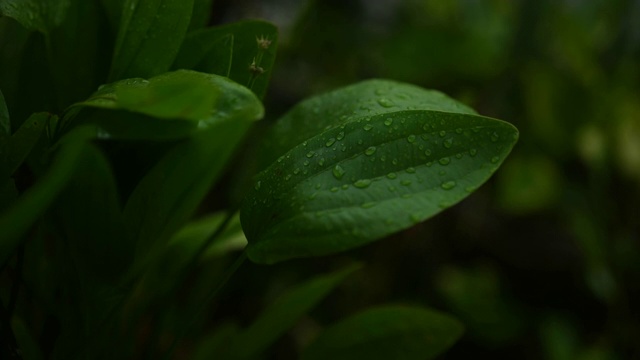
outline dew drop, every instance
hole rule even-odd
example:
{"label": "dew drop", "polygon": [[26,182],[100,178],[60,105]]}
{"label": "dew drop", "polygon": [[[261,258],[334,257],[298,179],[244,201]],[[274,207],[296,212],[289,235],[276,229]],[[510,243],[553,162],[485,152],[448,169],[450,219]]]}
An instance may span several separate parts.
{"label": "dew drop", "polygon": [[495,156],[491,158],[491,163],[495,163],[494,164],[499,162],[500,160],[501,159],[497,156]]}
{"label": "dew drop", "polygon": [[387,178],[391,179],[395,179],[397,178],[397,174],[395,172],[391,172],[386,175],[387,177]]}
{"label": "dew drop", "polygon": [[443,130],[439,132],[439,136],[442,137],[444,137],[446,135],[446,131]]}
{"label": "dew drop", "polygon": [[376,147],[372,146],[368,148],[367,148],[364,153],[368,156],[373,155],[376,151]]}
{"label": "dew drop", "polygon": [[410,143],[414,143],[416,140],[416,136],[412,134],[407,137],[407,141]]}
{"label": "dew drop", "polygon": [[389,118],[384,121],[384,125],[389,126],[393,123],[393,119],[391,118]]}
{"label": "dew drop", "polygon": [[299,169],[301,168],[297,168],[292,172],[296,175],[299,174],[301,170]]}
{"label": "dew drop", "polygon": [[254,185],[255,190],[259,190],[261,186],[261,181],[258,181],[255,185],[255,187]]}
{"label": "dew drop", "polygon": [[458,159],[460,159],[464,156],[463,155],[462,153],[458,153],[454,156]]}
{"label": "dew drop", "polygon": [[373,126],[369,124],[367,124],[362,128],[366,131],[370,131],[369,130],[373,129]]}
{"label": "dew drop", "polygon": [[341,140],[345,137],[345,133],[346,132],[342,131],[340,132],[339,132],[336,138],[336,139],[340,141]]}
{"label": "dew drop", "polygon": [[313,151],[311,151],[307,153],[306,156],[308,158],[310,158],[316,155],[317,154]]}
{"label": "dew drop", "polygon": [[441,184],[441,188],[445,190],[449,190],[453,189],[456,185],[456,182],[454,181],[446,181],[448,182],[444,182]]}
{"label": "dew drop", "polygon": [[349,188],[349,184],[344,184],[340,187],[344,190],[347,190]]}
{"label": "dew drop", "polygon": [[412,185],[410,184],[413,183],[409,180],[402,180],[401,183],[401,185],[406,186]]}
{"label": "dew drop", "polygon": [[431,156],[432,153],[430,149],[428,149],[424,151],[424,154],[427,156]]}
{"label": "dew drop", "polygon": [[463,131],[462,128],[456,128],[455,131],[457,134],[462,134]]}
{"label": "dew drop", "polygon": [[450,158],[448,157],[444,157],[438,160],[439,164],[446,166],[447,165],[450,163]]}
{"label": "dew drop", "polygon": [[471,193],[476,190],[476,187],[472,186],[469,186],[465,188],[465,190],[467,193]]}
{"label": "dew drop", "polygon": [[335,138],[331,138],[325,143],[326,147],[331,147],[336,141],[336,139]]}
{"label": "dew drop", "polygon": [[345,170],[338,164],[337,163],[332,171],[333,174],[336,179],[340,179],[344,176],[345,172]]}
{"label": "dew drop", "polygon": [[410,220],[414,223],[418,223],[420,222],[422,217],[418,214],[417,213],[415,214],[411,214],[410,216]]}
{"label": "dew drop", "polygon": [[286,175],[285,180],[287,180],[287,181],[291,179],[292,175],[291,174],[287,174],[289,175]]}
{"label": "dew drop", "polygon": [[335,193],[335,192],[339,191],[339,188],[337,187],[332,187],[330,190],[330,191]]}
{"label": "dew drop", "polygon": [[406,169],[406,172],[409,173],[415,173],[416,171],[416,169],[412,167],[410,167]]}
{"label": "dew drop", "polygon": [[397,165],[398,163],[398,161],[395,157],[392,161],[393,166],[394,165]]}
{"label": "dew drop", "polygon": [[304,166],[308,166],[310,164],[309,160],[305,160],[303,163]]}
{"label": "dew drop", "polygon": [[473,148],[471,149],[470,149],[469,153],[472,157],[476,156],[477,152],[477,149]]}
{"label": "dew drop", "polygon": [[387,108],[393,107],[394,105],[393,101],[387,98],[381,98],[377,100],[380,106]]}
{"label": "dew drop", "polygon": [[453,144],[453,140],[452,138],[448,138],[443,141],[443,146],[448,149],[449,148],[451,148]]}
{"label": "dew drop", "polygon": [[360,179],[362,180],[357,180],[354,184],[354,186],[361,189],[369,187],[371,183],[371,180],[367,179]]}
{"label": "dew drop", "polygon": [[325,162],[325,158],[320,158],[319,162],[318,160],[318,165],[321,166],[323,166]]}
{"label": "dew drop", "polygon": [[363,140],[361,139],[357,141],[358,146],[359,145],[362,145],[363,144]]}

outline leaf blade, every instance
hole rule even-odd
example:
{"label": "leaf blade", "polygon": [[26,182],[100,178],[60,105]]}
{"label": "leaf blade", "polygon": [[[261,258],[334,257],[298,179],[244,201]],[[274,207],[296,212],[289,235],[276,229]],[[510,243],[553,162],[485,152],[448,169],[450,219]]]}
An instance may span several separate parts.
{"label": "leaf blade", "polygon": [[[241,218],[249,243],[247,250],[250,260],[260,263],[273,263],[292,258],[324,255],[360,246],[425,220],[461,200],[487,180],[508,154],[517,139],[517,130],[508,123],[476,115],[465,107],[451,113],[452,105],[439,106],[424,100],[421,111],[409,101],[405,106],[414,110],[389,111],[381,105],[379,113],[371,116],[366,111],[344,119],[342,115],[323,121],[330,126],[292,148],[256,177],[256,185],[248,194],[242,209]],[[299,141],[305,131],[299,127],[310,123],[316,133],[321,126],[304,117],[305,113],[317,115],[312,109],[322,101],[322,96],[312,102],[307,102],[284,117],[286,130],[276,129],[277,137],[286,137],[285,142]],[[364,82],[354,96],[348,96],[348,106],[358,107],[357,94],[371,89],[370,82]],[[325,106],[337,106],[340,90],[332,98]],[[297,120],[304,125],[292,126]]]}
{"label": "leaf blade", "polygon": [[167,71],[173,62],[183,40],[190,22],[194,0],[127,0],[124,5],[109,78],[112,81],[127,78],[141,77],[145,78],[157,75]]}
{"label": "leaf blade", "polygon": [[385,306],[367,310],[343,320],[325,329],[314,342],[305,349],[301,358],[305,360],[326,359],[352,359],[356,358],[379,359],[430,359],[434,358],[448,348],[462,335],[463,327],[457,320],[431,309],[401,306]]}

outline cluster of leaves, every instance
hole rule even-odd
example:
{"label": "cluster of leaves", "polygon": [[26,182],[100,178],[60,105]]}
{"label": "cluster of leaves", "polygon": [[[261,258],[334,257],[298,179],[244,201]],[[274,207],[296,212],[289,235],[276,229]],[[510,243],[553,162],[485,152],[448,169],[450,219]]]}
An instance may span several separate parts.
{"label": "cluster of leaves", "polygon": [[[197,209],[227,168],[241,167],[231,160],[253,122],[264,116],[262,101],[273,67],[278,36],[275,26],[261,21],[244,21],[218,27],[206,27],[211,0],[25,1],[0,0],[0,89],[0,262],[4,272],[1,323],[2,356],[31,359],[169,358],[216,301],[221,288],[247,255],[254,263],[269,264],[291,259],[331,254],[357,247],[419,223],[462,200],[488,179],[506,157],[519,136],[515,127],[481,115],[440,93],[393,81],[370,80],[304,101],[283,117],[265,138],[260,171],[240,208],[233,206],[203,216]],[[301,350],[302,358],[432,358],[448,348],[463,332],[459,321],[433,310],[414,306],[386,305],[365,310],[327,327]],[[304,282],[285,293],[244,329],[232,324],[216,324],[214,332],[193,345],[192,358],[257,358],[359,266],[351,266]],[[180,303],[174,304],[187,281],[197,282]],[[246,249],[231,266],[228,259],[247,244]],[[196,270],[203,275],[193,280],[192,273]]]}

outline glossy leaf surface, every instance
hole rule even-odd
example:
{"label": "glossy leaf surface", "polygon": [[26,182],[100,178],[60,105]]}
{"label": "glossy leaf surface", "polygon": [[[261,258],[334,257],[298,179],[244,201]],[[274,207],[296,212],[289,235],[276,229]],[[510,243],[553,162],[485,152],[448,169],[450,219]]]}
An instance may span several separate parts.
{"label": "glossy leaf surface", "polygon": [[224,77],[187,70],[177,70],[148,79],[127,79],[103,86],[87,100],[73,106],[125,111],[117,114],[101,111],[90,115],[86,121],[98,123],[110,137],[134,139],[162,139],[183,137],[194,131],[208,128],[222,120],[237,116],[247,116],[254,117],[261,116],[262,108],[253,94],[245,88]]}
{"label": "glossy leaf surface", "polygon": [[[194,31],[186,37],[174,64],[174,68],[193,69],[227,76],[238,83],[248,87],[259,97],[264,97],[275,59],[278,36],[277,28],[273,24],[263,21],[253,21],[243,21],[221,26]],[[226,71],[226,74],[220,71]]]}
{"label": "glossy leaf surface", "polygon": [[160,74],[168,70],[173,62],[183,40],[190,22],[193,6],[193,0],[127,0],[124,4],[124,9],[120,22],[112,63],[111,73],[109,77],[111,81],[127,78],[141,77],[146,78]]}
{"label": "glossy leaf surface", "polygon": [[443,94],[389,81],[372,80],[303,102],[283,118],[274,131],[274,138],[283,140],[273,142],[274,154],[283,154],[257,177],[255,186],[245,200],[240,217],[249,242],[248,255],[251,260],[261,263],[272,263],[292,258],[323,255],[342,251],[365,244],[423,221],[460,201],[487,180],[509,153],[518,136],[517,130],[508,123],[476,115],[470,109],[447,98]]}
{"label": "glossy leaf surface", "polygon": [[296,323],[300,317],[312,309],[347,277],[360,267],[356,265],[328,275],[319,276],[295,287],[283,295],[264,311],[261,315],[252,325],[237,336],[227,358],[236,359],[252,359],[259,355]]}
{"label": "glossy leaf surface", "polygon": [[312,344],[306,348],[301,358],[305,360],[326,359],[340,360],[345,359],[389,359],[422,360],[434,358],[448,348],[462,335],[463,327],[459,322],[452,318],[436,311],[423,308],[396,306],[385,306],[367,310],[346,319],[324,330]]}

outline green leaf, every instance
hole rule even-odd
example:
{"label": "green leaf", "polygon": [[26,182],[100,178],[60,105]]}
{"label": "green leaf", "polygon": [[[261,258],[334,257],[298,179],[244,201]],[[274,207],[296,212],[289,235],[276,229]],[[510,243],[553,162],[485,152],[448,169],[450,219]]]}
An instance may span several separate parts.
{"label": "green leaf", "polygon": [[200,70],[226,76],[235,81],[250,88],[261,99],[265,94],[275,59],[278,37],[278,30],[273,24],[263,21],[252,20],[236,22],[227,25],[199,30],[189,34],[185,39],[173,67],[178,69],[183,68]]}
{"label": "green leaf", "polygon": [[[51,115],[47,113],[35,113],[25,121],[22,125],[9,140],[0,144],[0,179],[6,178],[12,175],[24,161],[40,138],[44,128]],[[1,141],[4,135],[0,135]]]}
{"label": "green leaf", "polygon": [[193,9],[191,17],[191,21],[189,25],[189,31],[191,31],[206,27],[211,17],[213,0],[194,0]]}
{"label": "green leaf", "polygon": [[80,277],[89,279],[88,283],[102,282],[115,283],[127,268],[133,257],[133,248],[129,234],[125,230],[121,206],[114,176],[107,159],[95,145],[87,144],[78,160],[78,166],[69,181],[66,188],[53,208],[54,215],[68,245]]}
{"label": "green leaf", "polygon": [[476,115],[470,110],[439,93],[389,81],[372,80],[303,102],[280,120],[273,133],[275,154],[285,153],[256,177],[255,187],[248,194],[241,210],[241,220],[249,243],[247,251],[250,260],[260,263],[273,263],[292,258],[325,255],[360,246],[421,222],[463,199],[488,179],[509,153],[518,136],[517,130],[508,123]]}
{"label": "green leaf", "polygon": [[[176,255],[183,254],[189,257],[199,250],[215,233],[228,215],[224,212],[217,212],[201,218],[200,218],[189,223],[185,226],[173,236],[169,243],[170,249],[165,253],[176,261]],[[213,239],[205,252],[204,257],[210,257],[224,255],[236,250],[243,250],[247,243],[240,225],[239,214],[235,214],[227,223],[223,232]]]}
{"label": "green leaf", "polygon": [[235,84],[235,92],[225,91],[224,96],[227,102],[220,102],[220,108],[215,109],[215,121],[208,122],[208,127],[179,143],[165,154],[163,158],[150,170],[133,191],[125,207],[125,217],[129,227],[138,240],[138,254],[150,252],[149,248],[153,243],[163,245],[188,220],[210,187],[220,174],[224,166],[252,122],[262,116],[263,108],[258,99],[245,88]]}
{"label": "green leaf", "polygon": [[[261,116],[262,108],[253,95],[245,88],[224,77],[187,70],[178,70],[153,77],[148,80],[138,78],[123,80],[103,86],[86,101],[74,105],[76,111],[83,107],[89,107],[110,110],[106,112],[99,111],[84,118],[83,121],[97,123],[106,132],[105,136],[123,139],[169,139],[183,137],[194,131],[208,128],[230,117],[238,116],[248,110],[247,116],[254,117]],[[112,110],[121,110],[129,113],[122,112],[114,113]]]}
{"label": "green leaf", "polygon": [[11,135],[11,125],[8,111],[4,97],[1,90],[0,93],[0,148],[3,143],[3,139]]}
{"label": "green leaf", "polygon": [[30,30],[35,30],[46,34],[54,27],[60,24],[64,18],[71,0],[0,0],[0,14],[17,20],[21,25]]}
{"label": "green leaf", "polygon": [[401,306],[385,306],[367,310],[339,322],[324,330],[315,341],[305,349],[301,358],[305,360],[326,359],[338,360],[345,359],[401,359],[405,360],[416,359],[424,360],[434,358],[452,345],[463,334],[463,326],[456,320],[439,312],[430,309]]}
{"label": "green leaf", "polygon": [[13,205],[0,214],[0,232],[2,236],[0,240],[0,263],[6,261],[20,242],[22,238],[32,225],[57,197],[60,192],[67,184],[78,164],[86,144],[87,139],[91,138],[96,130],[85,127],[81,127],[68,134],[60,144],[49,170],[42,176],[38,182],[26,191],[22,195]]}
{"label": "green leaf", "polygon": [[160,74],[167,71],[173,62],[183,40],[190,22],[194,0],[127,0],[124,4],[124,10],[122,15],[114,52],[111,71],[109,78],[111,81],[126,78],[142,77],[146,78]]}
{"label": "green leaf", "polygon": [[327,275],[319,276],[293,288],[284,294],[268,307],[252,325],[237,336],[228,355],[234,359],[252,359],[263,352],[298,321],[300,317],[312,309],[348,276],[361,266],[356,265]]}

